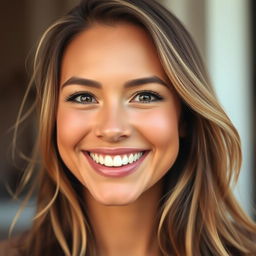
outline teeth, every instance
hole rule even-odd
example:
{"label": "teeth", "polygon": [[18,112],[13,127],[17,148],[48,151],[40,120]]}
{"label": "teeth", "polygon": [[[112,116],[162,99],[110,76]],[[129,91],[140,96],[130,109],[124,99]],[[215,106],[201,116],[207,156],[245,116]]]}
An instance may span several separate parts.
{"label": "teeth", "polygon": [[106,156],[104,160],[104,164],[107,166],[113,166],[113,161],[111,157],[110,156]]}
{"label": "teeth", "polygon": [[121,166],[122,165],[122,161],[121,156],[115,156],[113,162],[113,166]]}
{"label": "teeth", "polygon": [[137,153],[133,154],[125,155],[117,155],[113,157],[112,157],[108,155],[105,156],[90,152],[90,155],[91,157],[95,162],[100,164],[103,165],[111,167],[112,166],[118,167],[119,166],[130,164],[138,160],[143,154],[142,152]]}
{"label": "teeth", "polygon": [[122,159],[122,164],[124,165],[128,164],[129,160],[128,162],[128,158],[126,154]]}
{"label": "teeth", "polygon": [[95,155],[95,160],[98,164],[99,161],[99,159],[98,155]]}
{"label": "teeth", "polygon": [[102,155],[100,155],[99,158],[100,165],[101,163],[103,166],[104,162],[104,159]]}
{"label": "teeth", "polygon": [[136,155],[133,156],[133,154],[130,154],[128,159],[129,163],[133,163],[131,162],[135,161]]}

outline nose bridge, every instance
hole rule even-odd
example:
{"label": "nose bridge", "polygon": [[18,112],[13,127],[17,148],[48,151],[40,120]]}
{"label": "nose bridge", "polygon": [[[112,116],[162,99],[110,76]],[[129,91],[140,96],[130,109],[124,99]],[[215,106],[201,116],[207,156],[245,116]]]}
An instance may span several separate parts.
{"label": "nose bridge", "polygon": [[126,111],[125,106],[120,102],[117,100],[111,100],[108,102],[104,102],[103,106],[99,110],[97,118],[98,118],[96,127],[95,131],[97,136],[107,140],[110,141],[117,141],[121,139],[130,135],[129,122]]}
{"label": "nose bridge", "polygon": [[105,123],[105,126],[110,128],[111,129],[120,129],[122,125],[122,115],[125,115],[124,110],[122,106],[119,102],[115,101],[111,101],[111,102],[105,104],[102,108],[103,122],[103,126]]}

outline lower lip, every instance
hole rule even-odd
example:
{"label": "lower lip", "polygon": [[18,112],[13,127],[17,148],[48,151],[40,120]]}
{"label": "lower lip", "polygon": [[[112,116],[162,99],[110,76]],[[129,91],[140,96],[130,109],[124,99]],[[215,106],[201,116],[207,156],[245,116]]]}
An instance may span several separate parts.
{"label": "lower lip", "polygon": [[104,166],[93,161],[93,159],[89,156],[88,152],[83,152],[88,161],[92,167],[97,173],[106,177],[122,177],[127,176],[136,171],[137,169],[146,157],[149,152],[150,151],[145,151],[147,152],[144,152],[140,159],[134,162],[133,163],[118,167],[110,167]]}

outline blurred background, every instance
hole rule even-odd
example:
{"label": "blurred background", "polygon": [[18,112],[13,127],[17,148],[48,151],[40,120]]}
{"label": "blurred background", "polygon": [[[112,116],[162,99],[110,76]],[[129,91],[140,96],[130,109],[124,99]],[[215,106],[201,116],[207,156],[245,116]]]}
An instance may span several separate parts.
{"label": "blurred background", "polygon": [[[221,103],[240,133],[242,141],[243,157],[243,165],[238,185],[235,189],[235,193],[245,211],[255,218],[253,210],[256,198],[255,194],[256,160],[255,156],[256,142],[255,130],[256,126],[256,99],[255,52],[256,20],[254,15],[256,11],[256,4],[254,0],[159,0],[179,17],[196,42],[206,64]],[[13,133],[10,129],[15,122],[20,104],[29,80],[29,74],[26,64],[40,36],[47,27],[55,20],[76,4],[79,0],[13,0],[1,2],[0,17],[0,29],[1,33],[0,48],[1,61],[0,66],[0,204],[0,239],[6,238],[8,234],[8,228],[19,207],[19,201],[11,200],[10,191],[16,188],[25,166],[25,162],[20,159],[13,162],[11,155],[11,146]],[[34,120],[32,117],[23,128],[18,145],[26,153],[31,153],[34,137]],[[15,232],[19,232],[29,227],[34,211],[34,202],[33,198],[26,208],[16,226]]]}

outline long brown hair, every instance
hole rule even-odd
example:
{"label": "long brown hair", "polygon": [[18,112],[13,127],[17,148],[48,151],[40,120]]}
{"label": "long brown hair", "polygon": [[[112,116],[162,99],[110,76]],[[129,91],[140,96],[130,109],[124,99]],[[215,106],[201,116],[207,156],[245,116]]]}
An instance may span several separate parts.
{"label": "long brown hair", "polygon": [[[29,89],[36,87],[36,105],[39,111],[38,132],[33,158],[40,158],[40,171],[35,166],[35,161],[31,161],[26,172],[23,185],[33,173],[37,172],[35,183],[38,195],[36,215],[23,247],[23,255],[96,255],[96,241],[86,213],[86,208],[81,197],[83,186],[67,169],[60,158],[56,144],[56,113],[58,99],[60,64],[65,48],[76,35],[95,23],[114,23],[122,21],[130,22],[144,28],[151,37],[156,47],[162,65],[170,81],[170,87],[175,90],[183,105],[182,115],[186,128],[186,136],[182,139],[178,159],[165,178],[165,192],[159,209],[158,230],[158,243],[163,255],[184,255],[189,256],[212,255],[227,256],[236,251],[235,255],[256,255],[256,247],[252,237],[256,230],[256,226],[239,206],[231,191],[231,185],[237,181],[241,163],[240,139],[236,130],[218,102],[198,52],[189,34],[176,17],[154,0],[82,0],[79,5],[49,27],[40,40],[35,56],[33,74]],[[17,123],[22,120],[22,108]],[[170,172],[176,175],[173,183]]]}

